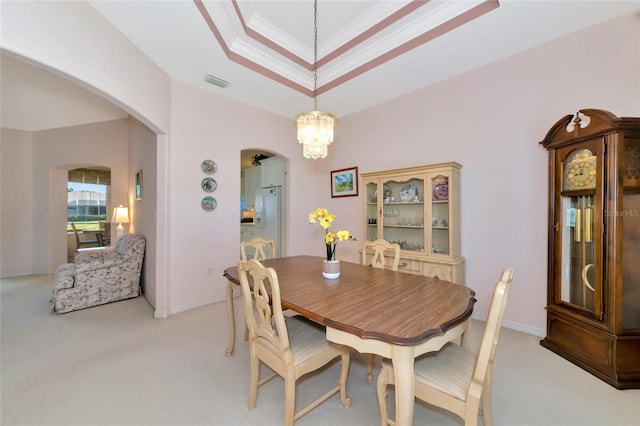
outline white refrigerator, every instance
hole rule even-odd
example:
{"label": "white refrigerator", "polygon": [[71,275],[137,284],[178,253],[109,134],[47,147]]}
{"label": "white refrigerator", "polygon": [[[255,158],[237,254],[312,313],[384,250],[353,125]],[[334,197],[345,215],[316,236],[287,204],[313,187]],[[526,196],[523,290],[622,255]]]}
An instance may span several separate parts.
{"label": "white refrigerator", "polygon": [[283,191],[281,186],[275,186],[258,189],[256,195],[254,215],[254,228],[256,231],[256,236],[260,236],[271,239],[275,242],[276,250],[274,257],[281,257],[285,251],[283,245],[285,240],[284,235],[284,224]]}

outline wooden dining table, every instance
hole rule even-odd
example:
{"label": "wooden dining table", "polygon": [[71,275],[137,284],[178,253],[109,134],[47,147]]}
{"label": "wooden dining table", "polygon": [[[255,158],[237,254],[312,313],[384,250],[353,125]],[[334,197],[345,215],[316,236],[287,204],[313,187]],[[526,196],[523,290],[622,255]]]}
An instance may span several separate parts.
{"label": "wooden dining table", "polygon": [[[337,279],[324,279],[321,273],[323,258],[311,256],[293,256],[262,261],[264,266],[275,268],[280,286],[282,306],[325,326],[327,340],[349,346],[362,353],[372,353],[391,359],[394,369],[396,388],[396,425],[412,425],[415,393],[414,386],[414,358],[425,353],[438,350],[446,343],[460,337],[463,345],[468,346],[469,337],[468,330],[475,301],[475,292],[470,288],[440,279],[377,268],[341,261],[341,276]],[[239,286],[237,265],[224,270],[224,275],[229,281],[227,292],[227,304],[230,321],[234,323],[233,300],[233,288]],[[233,352],[234,336],[227,351],[228,355]],[[235,325],[231,331],[235,335]]]}

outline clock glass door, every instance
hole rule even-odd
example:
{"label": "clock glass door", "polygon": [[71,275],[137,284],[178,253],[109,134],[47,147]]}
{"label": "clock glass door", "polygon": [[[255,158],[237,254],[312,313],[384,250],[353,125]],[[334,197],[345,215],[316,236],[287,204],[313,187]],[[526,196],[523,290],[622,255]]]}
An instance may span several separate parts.
{"label": "clock glass door", "polygon": [[619,211],[609,213],[611,219],[621,220],[622,230],[622,247],[621,251],[622,259],[622,303],[623,307],[622,322],[623,329],[640,332],[640,264],[638,260],[640,251],[640,138],[629,138],[625,140],[623,166],[621,172],[622,176],[623,204]]}
{"label": "clock glass door", "polygon": [[557,181],[561,183],[560,197],[556,200],[555,241],[556,252],[560,255],[555,257],[555,271],[556,283],[555,302],[566,307],[579,311],[583,314],[601,319],[601,299],[602,295],[601,284],[602,265],[601,258],[601,227],[597,224],[602,223],[601,192],[598,188],[597,180],[602,174],[598,169],[599,165],[598,144],[590,144],[589,148],[559,150],[559,163],[556,168],[559,175]]}

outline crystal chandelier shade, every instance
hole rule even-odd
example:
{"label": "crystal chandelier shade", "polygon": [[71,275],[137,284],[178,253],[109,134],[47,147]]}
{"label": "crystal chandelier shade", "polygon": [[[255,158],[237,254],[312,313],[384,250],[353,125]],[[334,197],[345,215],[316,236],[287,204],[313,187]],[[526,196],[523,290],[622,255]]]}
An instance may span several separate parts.
{"label": "crystal chandelier shade", "polygon": [[333,142],[334,134],[334,127],[337,120],[335,116],[327,112],[315,111],[306,111],[297,115],[294,120],[298,129],[297,138],[299,143],[303,144],[303,157],[310,159],[326,158],[327,153],[327,146]]}
{"label": "crystal chandelier shade", "polygon": [[314,87],[313,91],[314,101],[314,111],[308,111],[297,114],[294,119],[294,123],[297,128],[297,138],[299,143],[303,144],[303,156],[308,159],[326,158],[328,145],[332,143],[334,138],[334,128],[337,121],[336,117],[332,114],[327,112],[317,111],[317,24],[317,0],[314,0]]}

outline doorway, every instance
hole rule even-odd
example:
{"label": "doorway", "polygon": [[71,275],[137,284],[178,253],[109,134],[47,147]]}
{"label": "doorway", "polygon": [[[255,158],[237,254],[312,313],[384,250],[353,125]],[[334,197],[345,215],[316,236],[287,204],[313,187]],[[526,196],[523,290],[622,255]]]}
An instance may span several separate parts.
{"label": "doorway", "polygon": [[288,160],[277,153],[259,149],[241,150],[241,183],[240,212],[241,224],[240,241],[248,241],[257,237],[266,238],[274,240],[276,249],[275,257],[282,257],[287,255],[287,213],[289,209],[287,183]]}

